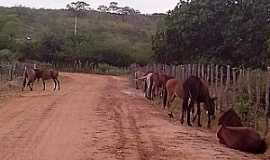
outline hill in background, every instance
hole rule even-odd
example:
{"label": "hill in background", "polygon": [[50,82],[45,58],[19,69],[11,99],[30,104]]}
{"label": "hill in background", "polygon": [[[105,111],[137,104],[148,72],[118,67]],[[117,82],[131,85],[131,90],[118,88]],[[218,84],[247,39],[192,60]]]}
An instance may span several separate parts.
{"label": "hill in background", "polygon": [[14,7],[10,8],[0,7],[0,50],[7,49],[12,51],[4,56],[11,60],[15,58],[23,60],[26,59],[34,59],[42,61],[49,61],[56,57],[69,57],[73,58],[78,57],[90,58],[115,65],[128,65],[133,62],[146,63],[150,59],[153,54],[151,43],[151,37],[156,32],[157,24],[163,16],[162,14],[146,15],[139,14],[129,15],[110,13],[105,13],[92,10],[88,11],[85,15],[78,18],[78,34],[74,37],[74,18],[69,10],[32,9],[23,7]]}

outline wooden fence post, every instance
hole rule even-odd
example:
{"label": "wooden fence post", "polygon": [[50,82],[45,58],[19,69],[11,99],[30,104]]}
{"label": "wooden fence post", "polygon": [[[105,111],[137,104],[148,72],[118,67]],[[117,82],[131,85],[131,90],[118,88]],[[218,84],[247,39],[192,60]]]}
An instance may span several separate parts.
{"label": "wooden fence post", "polygon": [[266,137],[268,133],[269,125],[268,117],[269,113],[269,87],[270,77],[269,75],[270,71],[270,67],[267,67],[267,76],[266,87],[265,91],[266,95],[265,93],[265,98],[266,102],[264,103],[266,103],[265,112],[265,125],[266,125],[264,133],[264,137]]}
{"label": "wooden fence post", "polygon": [[207,71],[206,80],[209,84],[210,80],[210,66],[211,65],[207,64]]}
{"label": "wooden fence post", "polygon": [[223,101],[224,97],[222,96],[224,96],[223,92],[224,94],[223,85],[223,66],[221,66],[220,69],[220,89],[219,94],[220,92],[219,96],[220,94],[219,98],[220,96],[220,109],[222,112],[223,108]]}
{"label": "wooden fence post", "polygon": [[210,64],[210,73],[211,71],[210,75],[211,73],[210,79],[210,83],[213,89],[214,87],[214,65],[212,64]]}
{"label": "wooden fence post", "polygon": [[196,73],[198,77],[201,77],[201,64],[198,64],[197,67],[197,73]]}
{"label": "wooden fence post", "polygon": [[204,79],[205,79],[204,74],[204,64],[202,64],[201,69],[201,78]]}
{"label": "wooden fence post", "polygon": [[256,88],[256,101],[255,105],[254,120],[255,120],[254,123],[255,128],[257,128],[257,115],[260,104],[260,95],[261,97],[260,92],[260,84],[261,80],[260,82],[261,78],[260,71],[258,70],[257,69],[256,73],[255,77],[256,76],[255,80]]}
{"label": "wooden fence post", "polygon": [[217,97],[218,93],[218,80],[219,78],[218,77],[219,73],[218,75],[219,67],[217,64],[215,67],[215,93]]}
{"label": "wooden fence post", "polygon": [[248,94],[248,98],[250,100],[248,100],[250,104],[252,101],[252,94],[251,85],[250,74],[250,70],[248,67],[247,74],[247,84]]}
{"label": "wooden fence post", "polygon": [[185,79],[185,70],[184,65],[181,65],[182,78],[183,82]]}
{"label": "wooden fence post", "polygon": [[236,95],[237,88],[236,77],[236,68],[232,68],[233,81],[232,94],[232,107],[234,107],[235,101],[236,97],[235,99]]}

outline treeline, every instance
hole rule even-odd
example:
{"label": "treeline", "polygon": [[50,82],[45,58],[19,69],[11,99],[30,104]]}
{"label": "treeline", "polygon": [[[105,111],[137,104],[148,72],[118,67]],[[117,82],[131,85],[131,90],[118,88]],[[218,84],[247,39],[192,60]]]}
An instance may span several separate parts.
{"label": "treeline", "polygon": [[[133,14],[126,14],[111,13],[94,10],[85,10],[84,14],[77,16],[76,33],[74,35],[74,12],[67,9],[58,10],[40,9],[34,9],[23,7],[14,7],[10,8],[0,7],[0,59],[11,61],[15,59],[22,61],[28,59],[32,59],[47,62],[60,60],[62,61],[76,59],[86,59],[90,61],[109,63],[110,65],[125,66],[135,62],[144,64],[148,62],[153,54],[151,47],[151,36],[156,32],[156,25],[164,15],[161,14],[147,15],[139,14],[139,11],[129,8],[121,7],[121,11],[124,13],[124,8],[130,10]],[[116,6],[116,11],[120,10]]]}
{"label": "treeline", "polygon": [[191,0],[187,1],[181,0],[175,8],[174,10],[170,11],[159,27],[158,30],[152,40],[153,49],[155,53],[156,60],[163,63],[205,63],[230,64],[234,66],[244,65],[250,67],[264,67],[269,65],[270,59],[270,0]]}

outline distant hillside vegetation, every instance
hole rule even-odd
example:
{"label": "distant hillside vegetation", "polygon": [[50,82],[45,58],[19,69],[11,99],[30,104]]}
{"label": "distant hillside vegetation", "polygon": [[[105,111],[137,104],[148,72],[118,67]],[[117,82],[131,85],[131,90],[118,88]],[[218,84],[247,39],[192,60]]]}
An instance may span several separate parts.
{"label": "distant hillside vegetation", "polygon": [[65,57],[74,58],[82,57],[109,63],[113,65],[128,65],[134,62],[144,63],[148,62],[153,54],[151,42],[152,36],[156,31],[157,25],[163,15],[162,14],[148,15],[137,14],[135,15],[123,15],[108,13],[104,13],[96,11],[89,11],[83,16],[78,17],[78,34],[74,37],[74,18],[69,10],[64,10],[33,9],[22,7],[18,7],[8,8],[0,7],[0,50],[10,50],[5,56],[10,60],[16,58],[20,60],[29,59],[34,59],[42,61],[50,61],[56,57],[61,58]]}

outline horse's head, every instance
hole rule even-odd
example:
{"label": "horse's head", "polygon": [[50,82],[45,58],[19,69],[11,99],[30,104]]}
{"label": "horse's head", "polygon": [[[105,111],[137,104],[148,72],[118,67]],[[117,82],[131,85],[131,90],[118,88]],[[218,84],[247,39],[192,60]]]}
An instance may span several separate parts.
{"label": "horse's head", "polygon": [[240,118],[237,114],[233,108],[230,109],[221,115],[221,116],[218,121],[218,125],[222,125],[229,126],[239,127],[243,126]]}
{"label": "horse's head", "polygon": [[213,97],[212,99],[211,96],[209,102],[208,106],[208,110],[209,114],[213,117],[214,120],[215,118],[215,110],[216,106],[215,108],[215,102],[217,99],[217,97]]}

